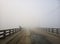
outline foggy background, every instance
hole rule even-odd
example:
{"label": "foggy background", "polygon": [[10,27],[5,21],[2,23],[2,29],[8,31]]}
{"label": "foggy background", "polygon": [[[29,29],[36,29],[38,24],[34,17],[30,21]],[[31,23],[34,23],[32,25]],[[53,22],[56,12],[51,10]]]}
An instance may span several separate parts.
{"label": "foggy background", "polygon": [[26,27],[32,27],[30,28],[37,27],[58,27],[59,29],[60,25],[60,3],[59,5],[60,1],[58,0],[0,0],[0,29],[5,29],[19,27],[19,26]]}

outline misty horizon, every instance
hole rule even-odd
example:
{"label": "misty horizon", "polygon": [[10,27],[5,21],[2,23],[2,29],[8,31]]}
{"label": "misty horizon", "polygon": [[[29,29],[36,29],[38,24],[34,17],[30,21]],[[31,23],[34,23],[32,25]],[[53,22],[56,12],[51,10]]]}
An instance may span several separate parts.
{"label": "misty horizon", "polygon": [[31,27],[29,28],[38,27],[52,27],[57,28],[55,27],[60,28],[60,1],[56,0],[0,0],[0,29],[5,29],[19,27],[19,26],[26,27]]}

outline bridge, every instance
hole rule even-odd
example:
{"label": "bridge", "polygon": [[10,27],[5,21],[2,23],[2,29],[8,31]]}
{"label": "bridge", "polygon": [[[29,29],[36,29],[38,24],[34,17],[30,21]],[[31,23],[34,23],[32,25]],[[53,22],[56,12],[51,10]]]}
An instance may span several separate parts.
{"label": "bridge", "polygon": [[32,29],[22,28],[14,28],[12,29],[0,30],[0,44],[60,44],[60,28],[36,28]]}

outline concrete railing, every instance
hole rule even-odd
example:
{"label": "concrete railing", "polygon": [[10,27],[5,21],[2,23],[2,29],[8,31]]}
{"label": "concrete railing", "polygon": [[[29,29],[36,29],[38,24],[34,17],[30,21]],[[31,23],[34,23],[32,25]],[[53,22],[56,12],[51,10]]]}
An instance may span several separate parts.
{"label": "concrete railing", "polygon": [[60,28],[39,28],[44,32],[46,32],[53,35],[58,36],[60,37]]}
{"label": "concrete railing", "polygon": [[46,32],[57,33],[55,34],[60,34],[60,28],[48,28],[47,27]]}
{"label": "concrete railing", "polygon": [[6,37],[11,35],[21,30],[20,28],[13,28],[15,29],[10,29],[4,30],[0,30],[0,39],[6,38]]}

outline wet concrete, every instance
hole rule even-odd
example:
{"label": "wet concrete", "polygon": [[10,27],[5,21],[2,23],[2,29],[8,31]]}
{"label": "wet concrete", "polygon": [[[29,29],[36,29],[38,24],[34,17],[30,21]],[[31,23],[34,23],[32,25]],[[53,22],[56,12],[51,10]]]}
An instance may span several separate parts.
{"label": "wet concrete", "polygon": [[41,35],[33,33],[31,36],[31,44],[52,44],[42,35]]}
{"label": "wet concrete", "polygon": [[[59,42],[56,42],[58,40],[50,35],[50,36],[46,36],[50,34],[46,34],[45,32],[43,35],[40,31],[39,32],[34,30],[28,30],[28,29],[25,29],[21,31],[19,34],[17,34],[18,35],[8,42],[7,44],[59,44]],[[50,41],[50,40],[52,40]],[[59,41],[59,40],[58,41]],[[51,42],[52,41],[52,42]]]}

